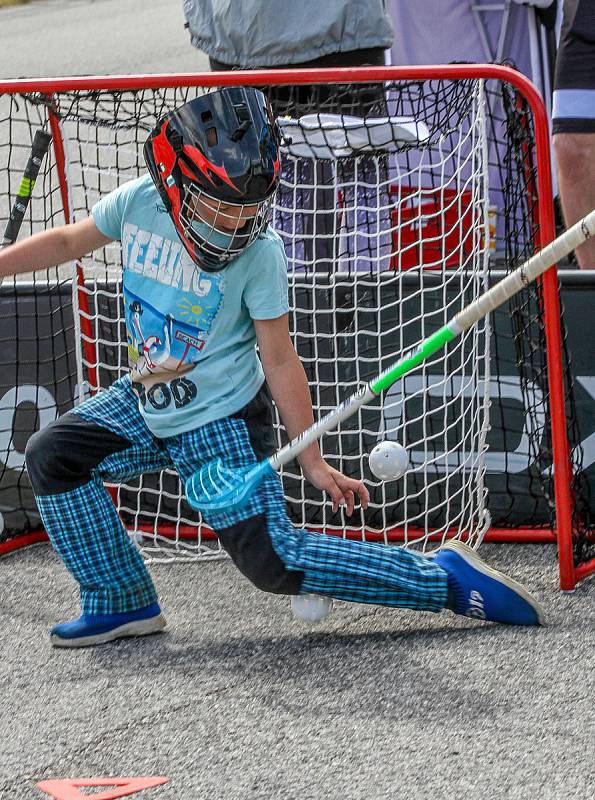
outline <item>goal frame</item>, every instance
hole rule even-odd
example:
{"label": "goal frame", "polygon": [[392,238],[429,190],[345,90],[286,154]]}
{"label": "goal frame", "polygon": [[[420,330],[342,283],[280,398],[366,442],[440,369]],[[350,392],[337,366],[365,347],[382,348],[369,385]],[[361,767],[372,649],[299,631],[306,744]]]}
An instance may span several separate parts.
{"label": "goal frame", "polygon": [[[534,122],[539,224],[536,231],[535,249],[540,249],[555,238],[549,125],[545,106],[537,89],[524,75],[509,67],[491,64],[458,64],[405,67],[370,67],[319,69],[243,70],[223,72],[56,78],[0,81],[0,92],[10,94],[36,92],[47,96],[49,101],[55,92],[82,90],[111,90],[160,89],[181,87],[242,86],[324,83],[362,83],[388,80],[393,81],[482,79],[506,82],[517,90],[530,107]],[[595,558],[581,565],[574,565],[572,542],[572,506],[571,485],[572,469],[566,421],[560,307],[556,267],[554,266],[541,277],[544,301],[544,318],[547,349],[548,382],[550,394],[556,525],[554,529],[540,528],[491,529],[485,537],[486,541],[557,542],[559,555],[560,589],[573,590],[577,583],[595,571]],[[72,222],[63,143],[58,118],[50,112],[49,116],[65,222]],[[84,337],[83,348],[89,364],[97,363],[88,311],[87,295],[79,290],[78,299],[82,313],[79,322]],[[83,267],[77,265],[77,284],[84,287]],[[90,366],[91,378],[95,367]]]}

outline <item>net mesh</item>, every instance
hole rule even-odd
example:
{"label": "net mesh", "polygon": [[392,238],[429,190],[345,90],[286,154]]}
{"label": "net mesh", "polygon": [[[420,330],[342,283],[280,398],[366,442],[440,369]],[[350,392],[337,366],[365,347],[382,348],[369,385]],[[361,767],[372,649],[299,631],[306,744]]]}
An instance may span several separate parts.
{"label": "net mesh", "polygon": [[[291,334],[309,380],[316,417],[331,409],[480,294],[493,278],[532,255],[539,228],[533,121],[529,109],[510,86],[491,80],[433,80],[353,85],[265,86],[284,135],[281,184],[270,221],[283,239],[288,260]],[[554,512],[543,302],[539,287],[533,286],[467,333],[322,441],[323,454],[334,467],[364,479],[371,493],[370,508],[347,519],[306,483],[295,463],[282,470],[286,497],[295,523],[364,539],[392,540],[394,534],[424,548],[430,536],[467,533],[477,541],[488,526],[550,526]],[[84,286],[72,292],[73,264],[35,275],[31,282],[3,283],[2,300],[13,304],[9,322],[3,318],[0,341],[8,362],[7,387],[20,387],[4,395],[0,453],[2,467],[0,503],[8,536],[39,523],[23,469],[23,446],[30,432],[89,393],[106,388],[129,368],[122,305],[120,244],[115,243],[83,260]],[[84,219],[96,201],[121,184],[145,172],[141,146],[158,118],[204,90],[184,87],[173,90],[87,91],[0,97],[0,152],[7,167],[0,179],[0,224],[7,219],[36,128],[47,128],[49,112],[58,120],[64,147],[70,221]],[[176,474],[167,470],[115,488],[120,512],[149,560],[212,558],[222,553],[183,498]],[[20,236],[63,222],[63,212],[55,153],[49,151]],[[568,354],[565,350],[569,435],[574,457],[574,520],[576,559],[589,557],[589,499],[581,469]],[[403,480],[386,484],[375,479],[367,467],[367,453],[383,437],[406,446],[411,466]],[[40,378],[29,385],[17,372],[34,358]],[[279,445],[285,442],[284,429],[276,422]]]}

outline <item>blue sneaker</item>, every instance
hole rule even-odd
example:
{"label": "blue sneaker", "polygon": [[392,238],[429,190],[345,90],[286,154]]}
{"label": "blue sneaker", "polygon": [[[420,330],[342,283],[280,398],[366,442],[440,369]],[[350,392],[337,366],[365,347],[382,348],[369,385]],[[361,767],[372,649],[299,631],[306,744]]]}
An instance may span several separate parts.
{"label": "blue sneaker", "polygon": [[538,602],[516,581],[488,566],[471,547],[460,541],[454,540],[446,543],[433,554],[433,560],[448,573],[449,603],[448,607],[456,614],[499,623],[521,625],[545,625],[543,610]]}
{"label": "blue sneaker", "polygon": [[146,607],[131,612],[108,614],[82,614],[78,619],[55,626],[50,632],[50,642],[55,647],[83,647],[101,644],[123,637],[138,636],[156,633],[162,630],[166,625],[166,621],[157,602]]}

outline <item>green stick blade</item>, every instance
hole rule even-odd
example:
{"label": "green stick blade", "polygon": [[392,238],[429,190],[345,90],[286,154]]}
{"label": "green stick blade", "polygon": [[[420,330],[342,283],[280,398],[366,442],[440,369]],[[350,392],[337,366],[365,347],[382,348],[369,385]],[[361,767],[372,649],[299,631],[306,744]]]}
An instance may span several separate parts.
{"label": "green stick blade", "polygon": [[458,331],[451,329],[450,322],[423,341],[416,347],[406,353],[392,366],[379,375],[370,385],[370,389],[377,395],[387,389],[398,379],[415,368],[430,356],[441,349],[449,342],[457,337]]}

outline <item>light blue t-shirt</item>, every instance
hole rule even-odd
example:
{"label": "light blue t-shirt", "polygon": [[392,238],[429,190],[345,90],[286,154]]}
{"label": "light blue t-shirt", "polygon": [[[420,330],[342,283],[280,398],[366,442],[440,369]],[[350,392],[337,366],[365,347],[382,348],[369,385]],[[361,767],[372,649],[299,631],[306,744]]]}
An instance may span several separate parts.
{"label": "light blue t-shirt", "polygon": [[160,438],[176,435],[236,412],[252,399],[264,381],[264,373],[256,352],[256,339],[253,320],[277,319],[288,311],[287,261],[280,237],[269,228],[219,273],[202,271],[192,260],[183,246],[149,175],[123,185],[99,201],[92,209],[93,221],[103,234],[122,243],[123,290],[132,385],[139,398],[139,407],[150,430]]}

